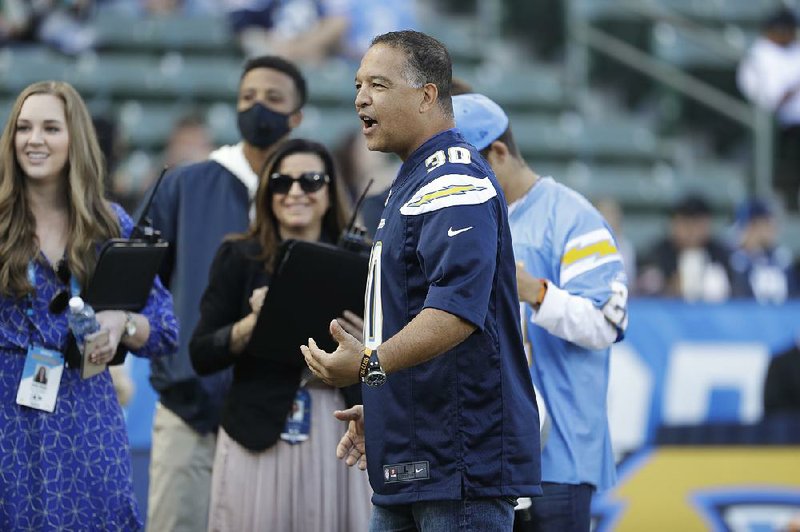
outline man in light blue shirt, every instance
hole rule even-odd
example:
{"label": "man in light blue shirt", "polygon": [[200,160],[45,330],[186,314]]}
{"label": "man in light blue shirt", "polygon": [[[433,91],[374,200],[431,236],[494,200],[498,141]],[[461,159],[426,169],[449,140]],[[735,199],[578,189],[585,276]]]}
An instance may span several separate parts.
{"label": "man in light blue shirt", "polygon": [[474,145],[492,166],[507,199],[517,273],[519,296],[524,308],[523,323],[532,353],[531,375],[548,411],[552,425],[542,451],[542,498],[533,498],[532,511],[535,531],[589,531],[591,498],[594,491],[607,489],[615,483],[615,467],[608,426],[606,409],[610,348],[613,343],[622,339],[627,323],[627,281],[621,256],[611,229],[594,207],[581,195],[547,177],[541,178],[524,162],[516,146],[507,115],[495,102],[479,94],[466,94],[453,97],[456,125],[468,142]]}

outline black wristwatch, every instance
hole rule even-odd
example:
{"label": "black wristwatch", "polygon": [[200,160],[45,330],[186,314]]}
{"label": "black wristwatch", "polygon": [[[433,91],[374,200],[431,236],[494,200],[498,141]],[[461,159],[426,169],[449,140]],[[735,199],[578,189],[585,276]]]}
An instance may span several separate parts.
{"label": "black wristwatch", "polygon": [[366,347],[364,350],[360,368],[360,372],[361,382],[371,386],[377,387],[383,385],[386,381],[386,374],[380,364],[377,351]]}

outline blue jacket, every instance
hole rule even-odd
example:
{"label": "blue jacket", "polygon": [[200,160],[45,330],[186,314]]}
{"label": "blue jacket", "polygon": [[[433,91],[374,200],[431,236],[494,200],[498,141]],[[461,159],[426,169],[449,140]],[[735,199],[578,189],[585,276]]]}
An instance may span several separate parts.
{"label": "blue jacket", "polygon": [[[189,355],[189,342],[199,318],[199,303],[208,281],[209,269],[218,248],[226,235],[247,230],[249,222],[248,211],[257,180],[244,159],[240,145],[224,147],[213,153],[210,160],[178,168],[166,175],[155,196],[150,211],[154,226],[171,245],[160,274],[162,281],[172,293],[180,329],[178,351],[151,363],[151,383],[158,393],[160,402],[200,433],[216,432],[221,406],[231,381],[230,370],[201,378],[194,372]],[[242,177],[249,171],[252,175]]]}

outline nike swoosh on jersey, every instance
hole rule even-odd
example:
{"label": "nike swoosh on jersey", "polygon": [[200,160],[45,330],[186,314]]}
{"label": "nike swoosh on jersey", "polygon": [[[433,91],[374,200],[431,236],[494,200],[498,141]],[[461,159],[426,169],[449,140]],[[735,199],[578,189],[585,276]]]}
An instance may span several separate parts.
{"label": "nike swoosh on jersey", "polygon": [[448,230],[448,233],[447,233],[449,237],[453,237],[459,234],[467,231],[473,228],[473,226],[466,227],[461,229],[455,230],[451,226]]}

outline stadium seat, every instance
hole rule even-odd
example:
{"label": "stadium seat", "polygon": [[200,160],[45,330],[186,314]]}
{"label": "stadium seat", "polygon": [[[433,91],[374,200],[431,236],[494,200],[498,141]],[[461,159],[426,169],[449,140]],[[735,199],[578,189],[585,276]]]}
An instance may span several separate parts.
{"label": "stadium seat", "polygon": [[486,50],[486,43],[474,37],[478,29],[474,21],[465,20],[456,18],[450,18],[447,23],[442,23],[436,16],[422,22],[421,31],[428,33],[438,39],[446,45],[454,63],[473,64],[479,63],[485,58]]}
{"label": "stadium seat", "polygon": [[102,94],[119,98],[139,97],[158,91],[161,85],[161,76],[158,60],[147,56],[124,54],[97,54],[92,52],[84,54],[72,62],[67,70],[65,79],[76,87],[78,91],[85,95],[92,94]]}
{"label": "stadium seat", "polygon": [[622,222],[623,232],[625,236],[639,253],[643,253],[650,248],[659,240],[668,234],[669,221],[667,217],[661,214],[628,214],[626,213]]}
{"label": "stadium seat", "polygon": [[572,106],[572,101],[564,89],[563,76],[559,70],[549,65],[535,64],[517,70],[494,74],[479,69],[455,73],[471,83],[474,91],[487,95],[499,103],[509,112],[524,112],[528,111],[547,112],[555,112],[562,111]]}
{"label": "stadium seat", "polygon": [[332,61],[318,68],[304,68],[303,73],[306,77],[310,100],[320,105],[341,106],[346,104],[352,106],[355,96],[354,79],[357,65],[338,61]]}
{"label": "stadium seat", "polygon": [[141,149],[158,151],[163,148],[175,123],[192,110],[187,104],[147,103],[132,100],[125,102],[118,106],[118,113],[117,118],[120,129],[129,144]]}
{"label": "stadium seat", "polygon": [[652,132],[642,125],[625,119],[609,120],[602,122],[586,122],[578,115],[568,113],[556,119],[539,115],[512,115],[511,119],[516,143],[524,155],[532,160],[561,158],[566,159],[579,159],[608,161],[653,162],[668,158],[669,154],[662,147]]}
{"label": "stadium seat", "polygon": [[756,28],[768,14],[784,4],[781,0],[658,0],[660,6],[674,11],[695,21],[710,25],[717,26],[732,24],[745,27]]}
{"label": "stadium seat", "polygon": [[97,35],[98,48],[105,50],[120,50],[128,52],[136,50],[155,52],[172,51],[211,52],[231,54],[236,50],[227,21],[223,16],[195,16],[174,15],[138,18],[133,20],[129,17],[123,17],[112,12],[100,12],[93,22]]}
{"label": "stadium seat", "polygon": [[[178,98],[187,98],[203,101],[220,100],[225,99],[235,104],[235,96],[238,86],[243,61],[237,58],[198,58],[176,54],[172,54],[162,59],[162,88]],[[164,63],[174,57],[175,65],[166,73]]]}
{"label": "stadium seat", "polygon": [[734,69],[740,58],[744,55],[746,48],[752,41],[753,35],[746,36],[742,33],[731,31],[727,32],[711,29],[689,29],[664,23],[655,26],[653,33],[653,52],[655,56],[675,65],[685,68],[696,67]]}
{"label": "stadium seat", "polygon": [[14,94],[33,82],[49,79],[59,80],[64,78],[69,69],[67,58],[42,46],[8,46],[0,49],[0,85],[5,93]]}
{"label": "stadium seat", "polygon": [[347,136],[360,130],[361,125],[354,107],[325,108],[310,104],[304,111],[304,118],[302,124],[292,135],[305,137],[324,143],[329,149],[333,150],[343,142]]}

